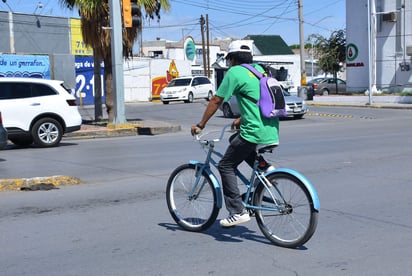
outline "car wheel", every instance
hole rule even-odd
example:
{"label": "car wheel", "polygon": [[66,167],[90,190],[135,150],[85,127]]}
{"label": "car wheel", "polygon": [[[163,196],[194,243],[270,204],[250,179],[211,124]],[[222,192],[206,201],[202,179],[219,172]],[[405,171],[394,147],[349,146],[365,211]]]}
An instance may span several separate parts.
{"label": "car wheel", "polygon": [[163,104],[169,104],[169,101],[163,101]]}
{"label": "car wheel", "polygon": [[212,91],[209,91],[208,94],[208,98],[207,96],[206,100],[209,101],[212,99],[213,95]]}
{"label": "car wheel", "polygon": [[230,106],[228,105],[230,104],[224,103],[223,108],[223,114],[225,118],[232,118],[233,116],[233,111],[232,113]]}
{"label": "car wheel", "polygon": [[25,147],[26,147],[30,146],[33,142],[33,141],[32,137],[28,136],[24,136],[20,137],[10,138],[8,139],[14,144],[18,146]]}
{"label": "car wheel", "polygon": [[322,90],[322,95],[324,96],[328,96],[329,94],[328,88],[327,90],[326,88]]}
{"label": "car wheel", "polygon": [[186,103],[192,103],[193,101],[193,94],[194,93],[190,92],[189,91],[188,98],[185,102]]}
{"label": "car wheel", "polygon": [[62,138],[63,134],[63,129],[60,123],[56,120],[52,118],[42,118],[36,122],[33,126],[31,133],[32,133],[33,140],[35,144],[41,147],[51,147],[55,146],[59,144]]}

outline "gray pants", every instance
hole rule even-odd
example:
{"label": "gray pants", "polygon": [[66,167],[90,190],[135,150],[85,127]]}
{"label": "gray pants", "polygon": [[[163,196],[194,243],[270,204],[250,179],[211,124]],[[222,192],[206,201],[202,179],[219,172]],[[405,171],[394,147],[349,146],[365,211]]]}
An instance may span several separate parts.
{"label": "gray pants", "polygon": [[246,161],[250,165],[252,166],[256,156],[256,144],[247,141],[240,137],[238,133],[230,137],[230,144],[221,160],[220,160],[218,168],[221,176],[224,196],[226,207],[230,214],[238,214],[242,212],[244,208],[241,197],[237,182],[237,178],[235,174],[235,169],[242,161]]}

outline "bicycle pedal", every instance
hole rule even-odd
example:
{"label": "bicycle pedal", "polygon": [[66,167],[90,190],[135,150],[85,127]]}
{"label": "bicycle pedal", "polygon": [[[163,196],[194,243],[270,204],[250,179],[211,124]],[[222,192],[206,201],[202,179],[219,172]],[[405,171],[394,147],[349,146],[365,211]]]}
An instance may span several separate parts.
{"label": "bicycle pedal", "polygon": [[250,217],[256,216],[255,215],[255,211],[252,209],[250,209],[246,208],[246,209],[248,212]]}

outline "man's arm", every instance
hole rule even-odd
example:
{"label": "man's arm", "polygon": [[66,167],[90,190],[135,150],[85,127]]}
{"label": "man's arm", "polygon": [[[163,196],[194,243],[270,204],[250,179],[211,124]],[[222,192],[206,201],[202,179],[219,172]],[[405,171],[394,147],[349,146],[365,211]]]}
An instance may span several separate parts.
{"label": "man's arm", "polygon": [[214,114],[218,109],[221,104],[222,104],[224,99],[221,97],[214,95],[211,99],[208,104],[205,110],[201,120],[198,124],[191,127],[191,131],[192,135],[198,134],[206,125],[208,121]]}

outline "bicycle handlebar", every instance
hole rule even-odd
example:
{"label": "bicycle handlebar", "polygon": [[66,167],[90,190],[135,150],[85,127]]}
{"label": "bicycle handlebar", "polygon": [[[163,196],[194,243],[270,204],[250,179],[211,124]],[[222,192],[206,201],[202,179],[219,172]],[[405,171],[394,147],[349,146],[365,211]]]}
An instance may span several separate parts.
{"label": "bicycle handlebar", "polygon": [[[214,131],[206,133],[202,135],[201,134],[197,134],[194,136],[196,141],[197,141],[203,145],[207,145],[211,142],[217,142],[221,140],[223,138],[224,134],[225,133],[227,128],[230,127],[231,129],[232,124],[228,124],[224,126],[220,132],[220,134],[219,138],[212,139],[206,140],[201,140],[202,137],[206,135],[218,131]],[[235,131],[237,131],[236,129]]]}

